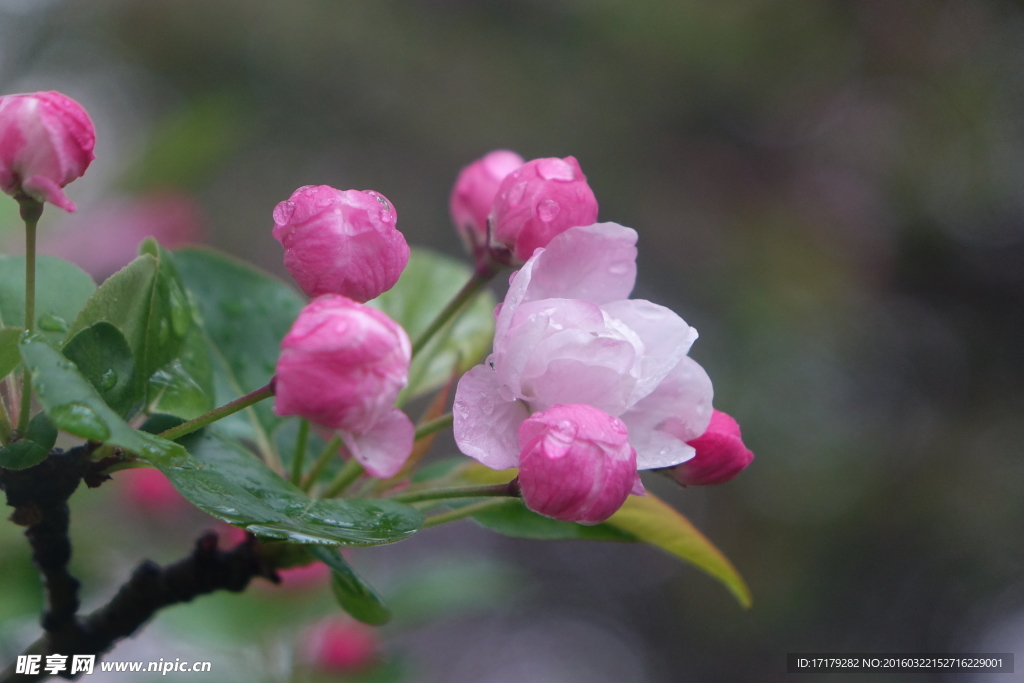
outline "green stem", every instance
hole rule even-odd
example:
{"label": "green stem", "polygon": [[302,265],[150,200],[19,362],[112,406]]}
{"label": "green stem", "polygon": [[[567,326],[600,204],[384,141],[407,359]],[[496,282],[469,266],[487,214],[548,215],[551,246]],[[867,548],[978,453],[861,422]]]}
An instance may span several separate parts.
{"label": "green stem", "polygon": [[323,494],[322,498],[332,498],[341,494],[365,472],[364,468],[354,457],[349,459],[335,477],[328,485]]}
{"label": "green stem", "polygon": [[336,454],[342,442],[340,436],[334,436],[319,455],[314,463],[313,467],[307,475],[305,480],[301,486],[302,490],[309,491],[317,480],[324,469]]}
{"label": "green stem", "polygon": [[471,277],[463,287],[431,323],[428,327],[416,340],[412,346],[412,356],[415,357],[427,344],[433,336],[452,318],[457,315],[466,304],[473,299],[496,274],[497,269],[487,266],[481,266],[476,269]]}
{"label": "green stem", "polygon": [[487,500],[444,513],[428,517],[424,521],[424,528],[436,526],[469,517],[493,507],[497,507],[505,502],[504,500]]}
{"label": "green stem", "polygon": [[404,503],[410,503],[423,501],[461,498],[494,497],[498,496],[507,497],[518,497],[520,493],[517,481],[513,481],[505,484],[458,487],[443,489],[436,489],[395,495],[389,499]]}
{"label": "green stem", "polygon": [[194,419],[160,433],[159,436],[172,441],[193,432],[250,406],[274,394],[272,383]]}
{"label": "green stem", "polygon": [[[21,216],[25,224],[26,229],[25,296],[25,311],[24,328],[29,332],[33,332],[35,320],[36,241],[37,224],[43,209],[43,204],[25,195],[19,195],[15,197],[19,203]],[[26,368],[23,374],[21,406],[18,425],[18,430],[22,435],[27,431],[31,409],[32,383],[30,371]]]}
{"label": "green stem", "polygon": [[291,479],[292,483],[297,485],[301,482],[302,472],[307,445],[309,429],[309,422],[304,419],[300,419],[298,434],[292,460]]}
{"label": "green stem", "polygon": [[453,424],[453,413],[448,413],[418,426],[415,431],[414,442],[442,430]]}

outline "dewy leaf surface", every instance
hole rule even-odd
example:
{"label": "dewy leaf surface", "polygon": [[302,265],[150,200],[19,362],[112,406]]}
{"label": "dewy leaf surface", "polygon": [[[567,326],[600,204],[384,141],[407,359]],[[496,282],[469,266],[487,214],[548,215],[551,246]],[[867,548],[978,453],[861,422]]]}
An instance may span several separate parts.
{"label": "dewy leaf surface", "polygon": [[54,426],[68,433],[85,439],[110,443],[147,458],[157,458],[166,463],[178,462],[187,457],[183,448],[179,445],[156,436],[133,429],[105,403],[94,387],[79,371],[75,365],[37,336],[28,335],[18,344],[22,361],[32,374],[36,395]]}
{"label": "dewy leaf surface", "polygon": [[188,341],[195,335],[196,317],[171,256],[151,239],[142,243],[138,258],[104,282],[87,303],[72,326],[71,337],[99,322],[107,322],[115,326],[124,336],[134,360],[132,403],[145,405],[150,412],[163,412],[187,419],[196,416],[214,407],[212,371],[204,348]]}
{"label": "dewy leaf surface", "polygon": [[[413,341],[422,333],[472,276],[472,269],[463,263],[426,249],[412,248],[409,263],[395,287],[368,303],[386,313],[403,327]],[[479,362],[489,350],[493,337],[495,300],[489,291],[484,291],[464,311],[457,321],[438,332],[430,343],[417,356],[410,369],[409,385],[402,394],[407,398],[429,392],[443,385],[451,376],[457,362],[463,372]]]}
{"label": "dewy leaf surface", "polygon": [[[59,347],[65,338],[72,323],[97,287],[91,277],[77,266],[57,258],[46,256],[36,256],[36,282],[35,325],[37,333],[53,346]],[[5,327],[20,327],[24,325],[25,271],[25,258],[0,255],[0,320]]]}
{"label": "dewy leaf surface", "polygon": [[181,439],[191,456],[181,461],[164,462],[159,458],[146,458],[159,468],[191,503],[213,516],[263,537],[274,538],[306,544],[365,546],[396,542],[414,533],[422,524],[422,516],[412,507],[390,501],[365,499],[314,500],[305,493],[273,472],[244,447],[210,430]]}
{"label": "dewy leaf surface", "polygon": [[134,388],[134,358],[125,338],[115,326],[107,322],[99,322],[80,331],[65,344],[62,354],[77,365],[79,370],[100,394],[106,404],[123,417],[131,413],[136,399]]}
{"label": "dewy leaf surface", "polygon": [[[305,302],[303,297],[279,280],[240,261],[212,250],[191,248],[174,252],[175,262],[188,290],[196,304],[207,339],[215,351],[213,360],[216,390],[216,404],[220,405],[260,388],[269,382],[275,371],[281,340],[288,331]],[[269,442],[268,437],[282,420],[273,414],[270,400],[253,406],[262,434],[259,440]],[[235,420],[223,426],[229,431],[243,434],[244,428]]]}

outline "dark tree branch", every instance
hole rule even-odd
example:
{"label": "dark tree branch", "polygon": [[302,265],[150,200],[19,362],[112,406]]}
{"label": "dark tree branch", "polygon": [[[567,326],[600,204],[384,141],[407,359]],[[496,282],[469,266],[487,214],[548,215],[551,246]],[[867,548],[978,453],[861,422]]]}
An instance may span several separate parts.
{"label": "dark tree branch", "polygon": [[[218,590],[243,591],[254,576],[262,576],[276,583],[280,578],[261,553],[256,537],[250,534],[245,542],[230,551],[219,550],[217,534],[209,532],[201,536],[190,556],[163,568],[148,560],[141,563],[108,604],[82,619],[77,617],[79,582],[66,570],[72,551],[68,533],[69,515],[67,501],[82,479],[90,486],[97,486],[107,477],[101,473],[110,463],[90,461],[95,445],[90,444],[64,453],[57,448],[41,464],[18,471],[0,469],[0,488],[6,492],[9,505],[15,508],[11,520],[26,527],[34,562],[43,575],[47,596],[47,605],[42,621],[45,634],[21,654],[102,655],[122,639],[131,636],[160,609]],[[0,673],[0,683],[41,680],[49,676],[42,672],[35,675],[16,674],[14,662]],[[71,677],[67,670],[60,675]]]}

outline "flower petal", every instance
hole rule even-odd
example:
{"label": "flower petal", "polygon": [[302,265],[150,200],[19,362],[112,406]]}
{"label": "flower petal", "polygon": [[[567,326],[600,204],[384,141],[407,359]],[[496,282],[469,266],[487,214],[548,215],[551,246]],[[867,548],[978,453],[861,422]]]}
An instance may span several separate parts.
{"label": "flower petal", "polygon": [[635,403],[654,390],[687,353],[698,336],[697,331],[670,309],[644,300],[622,300],[605,304],[601,307],[607,314],[620,321],[639,337],[643,343],[643,353],[638,381],[630,403]]}
{"label": "flower petal", "polygon": [[529,411],[523,403],[517,400],[507,400],[502,397],[496,373],[487,365],[480,365],[471,369],[459,380],[453,408],[455,440],[461,452],[496,470],[518,466],[520,449],[518,438],[518,427],[529,415]]}
{"label": "flower petal", "polygon": [[674,465],[693,457],[694,450],[684,443],[703,434],[711,420],[713,391],[711,382],[703,368],[691,358],[685,356],[655,389],[620,417],[629,429],[631,443],[638,453],[638,469],[649,469]]}
{"label": "flower petal", "polygon": [[627,298],[633,289],[636,277],[637,235],[635,230],[613,223],[600,223],[595,225],[571,228],[553,238],[546,248],[538,250],[514,276],[496,324],[495,339],[500,339],[506,333],[516,309],[520,304],[550,298],[575,299],[601,304]]}
{"label": "flower petal", "polygon": [[394,476],[401,470],[412,450],[415,428],[409,418],[400,409],[394,408],[382,416],[369,430],[361,434],[339,431],[340,436],[348,449],[372,476],[384,479]]}

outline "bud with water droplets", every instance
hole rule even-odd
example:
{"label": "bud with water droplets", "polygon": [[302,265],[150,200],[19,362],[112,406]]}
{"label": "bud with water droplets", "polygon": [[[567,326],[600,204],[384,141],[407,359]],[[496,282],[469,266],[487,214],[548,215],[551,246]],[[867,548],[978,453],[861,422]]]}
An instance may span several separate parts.
{"label": "bud with water droplets", "polygon": [[525,162],[517,153],[506,150],[495,150],[462,169],[451,193],[449,205],[452,219],[469,252],[478,258],[486,249],[488,244],[488,217],[502,180]]}
{"label": "bud with water droplets", "polygon": [[531,510],[552,518],[589,524],[597,524],[607,519],[619,509],[635,486],[642,491],[638,485],[636,451],[629,445],[627,429],[622,421],[590,405],[555,405],[544,411],[535,413],[521,424],[518,431],[521,453],[519,459],[519,481],[524,502]]}
{"label": "bud with water droplets", "polygon": [[299,415],[320,425],[337,431],[354,457],[374,476],[389,477],[397,473],[411,452],[414,429],[409,417],[393,406],[398,394],[407,385],[412,346],[405,331],[383,312],[339,295],[324,295],[313,300],[303,308],[288,334],[283,339],[275,376],[275,413],[279,416]]}
{"label": "bud with water droplets", "polygon": [[277,205],[273,214],[275,225],[273,235],[285,248],[284,263],[303,291],[312,298],[325,294],[340,294],[356,301],[363,302],[373,299],[394,286],[408,262],[410,252],[404,236],[396,229],[397,213],[393,205],[382,195],[373,191],[339,190],[326,186],[305,186],[296,190],[288,200]]}
{"label": "bud with water droplets", "polygon": [[12,196],[22,192],[41,202],[49,202],[69,212],[77,210],[75,204],[64,193],[62,187],[82,176],[94,158],[95,130],[89,115],[82,106],[72,99],[58,92],[37,92],[37,93],[0,96],[0,190]]}
{"label": "bud with water droplets", "polygon": [[564,159],[552,158],[534,159],[509,174],[501,183],[491,211],[491,247],[508,248],[519,262],[527,261],[537,248],[545,247],[557,235],[572,227],[592,225],[598,216],[598,203],[576,159],[570,156]]}
{"label": "bud with water droplets", "polygon": [[696,450],[695,456],[672,470],[676,480],[686,486],[699,485],[712,485],[724,483],[732,479],[752,462],[754,455],[743,443],[740,428],[735,419],[722,411],[714,410],[707,430],[700,437],[686,442]]}

